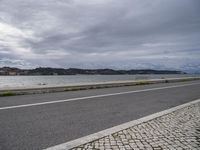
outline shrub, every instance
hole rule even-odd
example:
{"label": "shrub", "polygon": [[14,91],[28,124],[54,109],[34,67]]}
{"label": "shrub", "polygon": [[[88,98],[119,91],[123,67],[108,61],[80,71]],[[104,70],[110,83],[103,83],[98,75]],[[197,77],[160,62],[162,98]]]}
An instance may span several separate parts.
{"label": "shrub", "polygon": [[0,94],[1,97],[8,96],[15,96],[16,94],[16,93],[9,91],[1,93]]}

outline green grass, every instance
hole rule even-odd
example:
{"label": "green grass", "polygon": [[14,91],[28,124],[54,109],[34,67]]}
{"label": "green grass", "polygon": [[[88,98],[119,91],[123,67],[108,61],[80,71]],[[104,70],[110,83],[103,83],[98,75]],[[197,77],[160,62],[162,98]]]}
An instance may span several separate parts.
{"label": "green grass", "polygon": [[138,83],[137,81],[135,85],[144,85],[151,84],[147,81],[138,81]]}
{"label": "green grass", "polygon": [[65,88],[64,92],[65,91],[73,91],[86,90],[86,88],[82,87],[68,87],[70,88]]}
{"label": "green grass", "polygon": [[11,96],[15,96],[16,94],[16,93],[9,91],[1,93],[0,92],[0,97]]}
{"label": "green grass", "polygon": [[105,85],[107,84],[103,85],[94,85],[83,87],[85,86],[81,87],[69,87],[64,89],[64,91],[77,91],[82,90],[97,89],[107,88],[118,87],[131,86],[140,85],[144,85],[151,84],[150,82],[146,81],[139,81],[135,83],[120,84],[118,85],[119,84],[115,84],[111,85],[113,84]]}

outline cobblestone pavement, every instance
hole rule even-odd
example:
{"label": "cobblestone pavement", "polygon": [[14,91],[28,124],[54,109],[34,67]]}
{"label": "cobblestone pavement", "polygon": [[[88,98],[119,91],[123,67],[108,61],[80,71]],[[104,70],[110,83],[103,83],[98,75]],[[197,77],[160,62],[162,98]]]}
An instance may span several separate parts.
{"label": "cobblestone pavement", "polygon": [[132,127],[126,129],[105,137],[97,140],[90,143],[85,144],[72,149],[74,150],[83,150],[87,149],[94,150],[119,150],[117,149],[124,150],[132,150],[130,149],[139,150],[200,150],[200,103],[197,103],[178,110],[174,112],[154,119]]}

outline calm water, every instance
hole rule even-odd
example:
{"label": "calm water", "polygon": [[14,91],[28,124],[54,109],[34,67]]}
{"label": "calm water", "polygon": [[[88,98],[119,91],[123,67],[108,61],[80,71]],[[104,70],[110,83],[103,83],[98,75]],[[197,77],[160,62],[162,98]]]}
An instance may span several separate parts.
{"label": "calm water", "polygon": [[0,76],[0,89],[10,88],[17,87],[36,87],[55,86],[70,85],[85,84],[102,82],[117,81],[135,80],[148,79],[156,79],[169,78],[184,77],[195,76],[193,75],[70,75],[66,76]]}

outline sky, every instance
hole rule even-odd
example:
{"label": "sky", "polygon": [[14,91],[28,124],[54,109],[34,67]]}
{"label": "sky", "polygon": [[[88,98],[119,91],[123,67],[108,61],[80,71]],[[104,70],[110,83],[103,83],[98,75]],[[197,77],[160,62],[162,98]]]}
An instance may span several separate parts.
{"label": "sky", "polygon": [[86,68],[90,69],[99,68],[124,69],[162,69],[178,70],[195,73],[200,71],[200,0],[0,0],[0,67],[5,66],[24,68],[46,67],[67,68]]}

